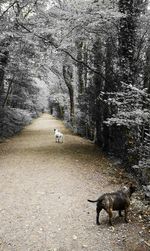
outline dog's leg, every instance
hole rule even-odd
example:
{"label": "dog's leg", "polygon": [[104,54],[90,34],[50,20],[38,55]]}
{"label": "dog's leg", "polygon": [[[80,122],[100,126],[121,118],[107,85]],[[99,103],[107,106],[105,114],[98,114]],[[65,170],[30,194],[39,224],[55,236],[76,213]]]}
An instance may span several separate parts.
{"label": "dog's leg", "polygon": [[107,212],[109,216],[109,223],[112,227],[113,224],[112,223],[112,208],[109,208],[109,210],[107,210]]}
{"label": "dog's leg", "polygon": [[122,212],[123,211],[119,210],[119,217],[123,217]]}
{"label": "dog's leg", "polygon": [[96,224],[99,225],[100,225],[99,218],[100,211],[103,210],[101,208],[97,206],[96,211]]}
{"label": "dog's leg", "polygon": [[128,214],[128,208],[126,208],[125,211],[125,222],[128,223],[129,221],[128,220],[128,216],[127,218]]}

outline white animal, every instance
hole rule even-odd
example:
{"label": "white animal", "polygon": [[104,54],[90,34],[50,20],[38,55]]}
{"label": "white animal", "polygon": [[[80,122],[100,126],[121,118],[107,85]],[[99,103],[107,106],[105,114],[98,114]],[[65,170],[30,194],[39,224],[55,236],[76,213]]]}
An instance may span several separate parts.
{"label": "white animal", "polygon": [[60,133],[58,129],[54,129],[55,141],[57,143],[63,143],[63,134],[61,132]]}

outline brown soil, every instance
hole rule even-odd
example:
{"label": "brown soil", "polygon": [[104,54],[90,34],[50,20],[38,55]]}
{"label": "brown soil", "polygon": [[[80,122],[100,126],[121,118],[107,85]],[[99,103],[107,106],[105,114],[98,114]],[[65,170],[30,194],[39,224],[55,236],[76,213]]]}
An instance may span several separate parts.
{"label": "brown soil", "polygon": [[[109,160],[103,155],[98,147],[84,139],[72,134],[69,130],[64,127],[63,123],[47,114],[43,114],[40,118],[36,119],[32,124],[28,126],[18,135],[0,144],[0,221],[1,225],[0,230],[0,250],[9,251],[78,251],[86,250],[89,251],[105,251],[136,250],[137,243],[142,242],[143,224],[133,217],[131,212],[129,216],[132,220],[129,224],[124,223],[123,219],[118,217],[115,211],[113,216],[114,227],[109,227],[107,214],[103,211],[100,218],[101,226],[95,225],[95,204],[87,202],[87,198],[96,199],[101,194],[107,191],[115,191],[120,185],[113,174],[115,170]],[[64,143],[55,143],[53,131],[54,128],[59,128],[64,134]]]}

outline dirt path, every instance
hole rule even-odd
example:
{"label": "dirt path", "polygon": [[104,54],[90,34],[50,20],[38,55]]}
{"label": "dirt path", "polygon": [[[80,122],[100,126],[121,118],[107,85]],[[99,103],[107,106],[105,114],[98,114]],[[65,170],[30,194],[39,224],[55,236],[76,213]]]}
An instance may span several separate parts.
{"label": "dirt path", "polygon": [[[27,127],[18,135],[8,140],[0,145],[0,246],[0,250],[9,251],[78,251],[86,250],[89,251],[115,251],[124,250],[129,251],[130,243],[139,239],[139,232],[142,230],[140,224],[135,221],[126,225],[122,219],[114,218],[115,228],[108,227],[108,218],[105,212],[101,214],[101,225],[96,227],[95,220],[95,204],[87,203],[87,198],[97,198],[101,193],[117,189],[118,185],[111,184],[112,179],[111,174],[107,173],[107,169],[110,165],[107,159],[103,156],[98,148],[86,140],[72,134],[66,129],[61,122],[46,114],[40,118],[36,119],[33,124]],[[53,129],[58,128],[65,134],[64,144],[56,144],[54,140]]]}

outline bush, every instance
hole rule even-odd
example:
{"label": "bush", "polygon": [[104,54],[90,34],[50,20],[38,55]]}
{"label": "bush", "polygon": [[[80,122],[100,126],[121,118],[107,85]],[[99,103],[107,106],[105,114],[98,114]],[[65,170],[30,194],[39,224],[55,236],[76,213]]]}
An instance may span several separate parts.
{"label": "bush", "polygon": [[6,107],[8,108],[1,108],[0,111],[0,138],[6,138],[12,136],[22,130],[24,126],[30,124],[32,120],[31,114],[27,111],[21,109],[15,108],[10,108]]}

